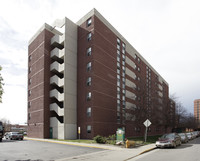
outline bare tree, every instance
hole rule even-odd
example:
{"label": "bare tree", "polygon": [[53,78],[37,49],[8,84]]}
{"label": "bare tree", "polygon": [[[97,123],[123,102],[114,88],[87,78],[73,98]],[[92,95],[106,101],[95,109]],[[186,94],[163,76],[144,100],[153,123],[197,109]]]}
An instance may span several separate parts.
{"label": "bare tree", "polygon": [[[3,84],[3,79],[1,75],[1,72],[0,75],[0,104],[2,101],[2,96],[4,91],[3,88],[4,82]],[[0,73],[2,69],[2,68],[0,65]]]}
{"label": "bare tree", "polygon": [[10,131],[11,131],[11,125],[10,120],[3,118],[4,119],[0,119],[0,120],[3,124],[4,130],[5,132]]}

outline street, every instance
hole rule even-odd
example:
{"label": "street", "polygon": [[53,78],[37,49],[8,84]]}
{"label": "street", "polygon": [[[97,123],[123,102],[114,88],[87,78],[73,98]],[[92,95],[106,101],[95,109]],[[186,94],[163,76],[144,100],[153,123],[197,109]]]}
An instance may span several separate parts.
{"label": "street", "polygon": [[199,156],[200,150],[200,137],[193,140],[186,144],[182,144],[181,146],[174,148],[176,149],[172,148],[157,149],[139,156],[133,159],[130,160],[133,161],[200,161],[200,154]]}
{"label": "street", "polygon": [[106,146],[113,149],[108,150],[97,148],[93,148],[99,146],[97,144],[92,148],[70,145],[63,144],[63,142],[57,143],[48,142],[40,141],[27,140],[21,141],[4,140],[0,144],[0,161],[22,161],[20,160],[27,161],[47,161],[45,160],[52,161],[57,160],[62,161],[71,160],[82,161],[80,160],[101,161],[103,160],[108,161],[167,161],[200,161],[199,157],[200,147],[200,137],[193,140],[186,144],[182,144],[182,145],[175,148],[169,148],[149,150],[155,148],[155,144],[149,144],[147,145],[129,149],[112,146]]}
{"label": "street", "polygon": [[95,152],[102,151],[102,149],[94,148],[83,147],[77,146],[60,144],[44,142],[27,140],[19,141],[10,140],[6,140],[4,139],[0,144],[0,161],[5,161],[5,160],[9,161],[22,160],[43,160],[41,161],[50,160],[56,160],[58,159],[81,155]]}

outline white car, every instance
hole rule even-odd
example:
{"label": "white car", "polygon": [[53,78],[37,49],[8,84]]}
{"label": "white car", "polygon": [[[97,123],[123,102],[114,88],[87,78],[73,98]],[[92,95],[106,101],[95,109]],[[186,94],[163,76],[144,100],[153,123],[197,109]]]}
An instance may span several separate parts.
{"label": "white car", "polygon": [[192,134],[190,132],[186,133],[186,134],[189,140],[192,140],[193,138]]}
{"label": "white car", "polygon": [[4,135],[6,139],[15,140],[23,140],[23,136],[24,138],[23,134],[22,134],[18,132],[9,132]]}

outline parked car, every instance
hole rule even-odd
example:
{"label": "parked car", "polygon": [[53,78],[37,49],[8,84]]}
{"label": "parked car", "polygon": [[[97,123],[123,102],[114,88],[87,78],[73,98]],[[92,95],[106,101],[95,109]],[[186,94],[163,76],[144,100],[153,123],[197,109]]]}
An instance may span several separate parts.
{"label": "parked car", "polygon": [[186,133],[186,134],[189,140],[192,140],[193,138],[192,134],[190,132]]}
{"label": "parked car", "polygon": [[7,139],[14,140],[23,140],[24,137],[23,134],[22,134],[18,132],[9,132],[5,134],[5,138]]}
{"label": "parked car", "polygon": [[189,140],[186,134],[187,133],[181,133],[177,134],[181,137],[181,142],[183,143],[187,143]]}
{"label": "parked car", "polygon": [[192,133],[194,137],[195,138],[199,137],[199,132],[197,131],[193,131]]}
{"label": "parked car", "polygon": [[160,137],[158,141],[156,141],[156,146],[161,148],[166,147],[174,147],[174,148],[179,145],[181,145],[181,137],[176,133],[168,133],[170,134],[165,134],[161,137]]}

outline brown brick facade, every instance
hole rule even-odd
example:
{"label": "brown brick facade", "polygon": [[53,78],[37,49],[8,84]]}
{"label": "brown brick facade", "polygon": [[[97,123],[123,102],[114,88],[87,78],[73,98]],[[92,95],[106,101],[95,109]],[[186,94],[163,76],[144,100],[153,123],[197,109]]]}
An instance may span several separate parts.
{"label": "brown brick facade", "polygon": [[[169,91],[168,86],[163,79],[159,80],[160,76],[156,72],[141,56],[137,51],[130,51],[134,53],[128,53],[128,49],[123,54],[123,45],[131,46],[122,41],[125,39],[118,35],[110,28],[98,16],[94,15],[80,25],[78,25],[77,54],[77,127],[81,127],[81,138],[84,139],[86,138],[91,139],[97,135],[101,135],[105,136],[112,135],[116,133],[117,128],[125,128],[126,137],[133,136],[143,136],[145,128],[143,122],[148,118],[153,122],[149,130],[149,135],[163,134],[163,132],[170,131],[172,127],[165,126],[166,120],[163,120],[163,109],[170,113],[172,120],[175,113],[175,105],[169,109]],[[29,55],[31,59],[28,64],[31,70],[28,75],[29,82],[28,90],[32,92],[28,98],[29,105],[28,110],[28,136],[32,137],[49,138],[50,124],[50,116],[55,117],[55,113],[51,115],[49,109],[50,103],[55,102],[55,98],[49,99],[50,90],[54,88],[50,84],[50,76],[51,78],[50,67],[51,62],[50,55],[52,48],[50,44],[53,33],[45,29],[41,32],[29,46]],[[136,115],[133,110],[126,108],[126,103],[132,104],[136,107],[142,107],[146,116],[138,125],[137,120],[127,120],[126,113]],[[135,84],[135,88],[125,85],[126,80]],[[125,58],[137,65],[132,67],[129,63],[125,62]],[[136,95],[135,99],[128,97],[128,92]],[[119,38],[121,48],[117,50],[117,41]],[[87,27],[87,21],[91,18],[91,24]],[[134,79],[130,73],[133,73],[137,76]],[[87,53],[90,47],[92,53]],[[117,51],[121,53],[117,58]],[[89,32],[92,36],[88,39]],[[121,65],[119,70],[117,63]],[[91,67],[87,66],[91,62]],[[91,98],[87,97],[89,93]],[[120,86],[118,83],[120,78]],[[120,109],[119,105],[118,101],[120,101]],[[86,82],[90,80],[92,82]]]}
{"label": "brown brick facade", "polygon": [[49,106],[50,102],[49,98],[50,84],[49,86],[50,76],[50,52],[51,50],[50,41],[53,34],[47,30],[43,30],[35,39],[29,46],[28,51],[29,55],[28,66],[30,71],[28,73],[28,81],[29,79],[28,87],[28,91],[32,91],[31,92],[30,96],[28,93],[28,136],[30,137],[49,138]]}

